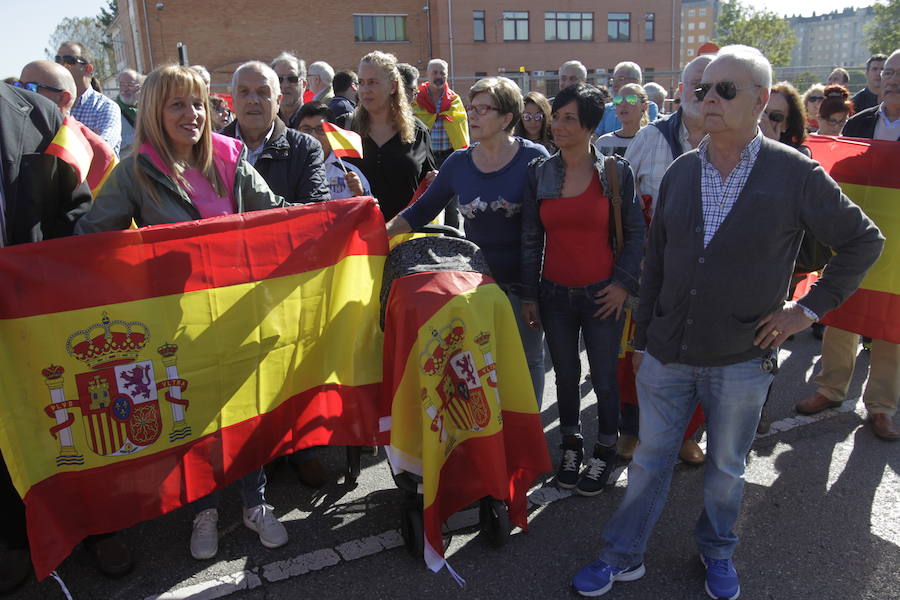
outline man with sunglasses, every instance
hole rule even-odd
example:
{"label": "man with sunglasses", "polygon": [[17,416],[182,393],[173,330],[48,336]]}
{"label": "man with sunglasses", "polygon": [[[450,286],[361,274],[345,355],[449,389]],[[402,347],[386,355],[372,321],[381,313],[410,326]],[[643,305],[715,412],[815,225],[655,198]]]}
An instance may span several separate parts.
{"label": "man with sunglasses", "polygon": [[114,101],[93,89],[91,85],[94,69],[90,52],[83,44],[72,40],[61,43],[54,61],[67,69],[72,75],[76,85],[77,97],[72,110],[72,116],[103,138],[115,152],[119,154],[121,143],[121,111]]}
{"label": "man with sunglasses", "polygon": [[[763,137],[757,124],[768,99],[772,75],[770,63],[758,50],[744,46],[727,46],[708,65],[694,93],[701,102],[704,127],[708,133],[696,149],[677,158],[662,180],[657,210],[651,225],[640,290],[635,335],[635,366],[641,413],[641,438],[629,470],[626,496],[602,533],[606,543],[599,560],[579,571],[572,584],[581,595],[600,596],[611,589],[615,581],[634,581],[645,574],[643,560],[649,536],[664,507],[682,434],[699,399],[706,414],[709,444],[704,483],[704,507],[694,532],[706,574],[705,588],[710,598],[735,600],[740,594],[739,578],[731,558],[739,540],[733,529],[740,512],[745,464],[777,360],[773,349],[839,304],[853,292],[880,253],[884,239],[873,222],[841,192],[840,188],[817,163],[791,148]],[[817,284],[798,302],[784,301],[804,229],[837,252]]]}
{"label": "man with sunglasses", "polygon": [[879,101],[879,97],[882,91],[882,69],[887,58],[885,54],[873,54],[866,62],[866,73],[867,85],[851,98],[856,113],[860,112],[878,105]]}
{"label": "man with sunglasses", "polygon": [[[613,97],[620,96],[619,91],[622,86],[629,83],[643,84],[641,67],[636,63],[629,61],[619,63],[615,66],[611,83],[611,92]],[[603,117],[595,132],[598,137],[619,129],[623,126],[617,117],[614,104],[610,102],[605,105]],[[648,117],[651,123],[656,120],[660,109],[652,100],[648,107]]]}
{"label": "man with sunglasses", "polygon": [[278,111],[278,115],[281,120],[288,128],[297,129],[299,122],[299,110],[304,102],[304,95],[307,89],[307,70],[305,61],[287,52],[283,52],[271,61],[270,66],[275,72],[278,79],[282,95]]}
{"label": "man with sunglasses", "polygon": [[[28,81],[20,87],[0,84],[0,194],[0,247],[22,244],[71,235],[76,220],[91,209],[91,196],[86,184],[79,182],[75,170],[61,159],[45,152],[62,125],[62,117],[54,102],[33,91],[49,91],[42,85]],[[31,567],[25,523],[25,507],[11,480],[5,464],[0,456],[0,594],[9,592],[21,585],[29,575]]]}

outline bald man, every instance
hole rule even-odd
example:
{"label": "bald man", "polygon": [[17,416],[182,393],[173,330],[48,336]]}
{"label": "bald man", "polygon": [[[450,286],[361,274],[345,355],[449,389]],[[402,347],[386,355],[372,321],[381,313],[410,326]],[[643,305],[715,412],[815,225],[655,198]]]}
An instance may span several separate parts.
{"label": "bald man", "polygon": [[[79,131],[87,141],[93,152],[87,171],[81,171],[82,183],[86,180],[93,196],[96,196],[105,181],[106,175],[117,162],[115,153],[106,141],[70,114],[77,97],[77,88],[74,79],[68,70],[59,64],[44,60],[29,62],[23,69],[19,80],[25,84],[37,84],[37,92],[52,101],[58,107],[66,125],[71,129]],[[65,155],[60,157],[66,159]]]}

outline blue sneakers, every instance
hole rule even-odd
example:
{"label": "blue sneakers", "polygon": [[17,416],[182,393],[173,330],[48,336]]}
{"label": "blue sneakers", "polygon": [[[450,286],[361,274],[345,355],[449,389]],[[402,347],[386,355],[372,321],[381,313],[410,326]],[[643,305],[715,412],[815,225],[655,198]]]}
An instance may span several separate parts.
{"label": "blue sneakers", "polygon": [[615,581],[633,581],[642,577],[646,573],[643,563],[632,567],[624,568],[618,568],[608,564],[601,560],[599,560],[579,570],[572,580],[572,586],[575,591],[582,596],[591,597],[601,596],[611,590]]}
{"label": "blue sneakers", "polygon": [[731,559],[717,559],[701,555],[701,561],[706,569],[706,579],[705,588],[708,595],[715,600],[736,600],[740,595],[739,577]]}

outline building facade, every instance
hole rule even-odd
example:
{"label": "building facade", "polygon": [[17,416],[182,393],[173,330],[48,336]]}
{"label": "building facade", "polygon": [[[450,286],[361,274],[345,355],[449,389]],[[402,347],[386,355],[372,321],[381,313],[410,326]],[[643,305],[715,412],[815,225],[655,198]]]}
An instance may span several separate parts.
{"label": "building facade", "polygon": [[874,10],[871,6],[857,9],[849,8],[839,11],[807,17],[792,17],[788,20],[797,38],[792,53],[791,66],[841,66],[846,67],[863,65],[870,56],[867,45],[864,41],[866,36],[864,28],[874,17]]}
{"label": "building facade", "polygon": [[720,0],[682,0],[681,8],[680,51],[679,65],[682,67],[698,55],[699,48],[714,39],[719,13]]}
{"label": "building facade", "polygon": [[308,4],[285,0],[271,0],[264,4],[249,1],[217,2],[209,0],[119,0],[119,19],[111,29],[117,62],[146,73],[161,64],[178,60],[177,43],[186,44],[189,63],[205,65],[212,74],[214,87],[225,86],[237,65],[252,58],[267,61],[285,49],[310,62],[323,59],[337,69],[356,69],[360,57],[374,49],[390,52],[423,71],[430,57],[442,57],[450,63],[451,84],[463,90],[477,77],[506,74],[528,87],[555,93],[556,72],[562,62],[577,58],[589,68],[591,80],[605,84],[608,71],[619,61],[633,60],[642,66],[650,79],[657,73],[672,73],[679,70],[681,8],[679,0],[610,0],[602,4],[587,0],[520,0],[492,2],[481,0],[347,0],[341,3]]}

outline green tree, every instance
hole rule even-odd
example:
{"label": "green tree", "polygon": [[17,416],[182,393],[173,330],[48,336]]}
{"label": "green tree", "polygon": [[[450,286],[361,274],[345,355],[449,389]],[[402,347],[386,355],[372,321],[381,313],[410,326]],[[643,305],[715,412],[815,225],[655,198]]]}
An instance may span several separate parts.
{"label": "green tree", "polygon": [[881,53],[888,55],[900,47],[900,0],[887,0],[887,2],[874,4],[875,17],[865,29],[870,52],[874,54]]}
{"label": "green tree", "polygon": [[732,0],[721,5],[717,29],[716,42],[721,46],[732,44],[743,44],[757,48],[765,55],[774,67],[787,66],[791,60],[791,51],[795,42],[795,35],[787,20],[774,13],[749,7],[738,0]]}
{"label": "green tree", "polygon": [[100,81],[113,74],[114,65],[109,53],[106,29],[100,22],[98,18],[86,17],[79,18],[66,18],[61,21],[51,35],[45,53],[48,58],[52,60],[60,44],[66,41],[74,41],[86,47],[93,57],[92,63],[95,69],[94,76]]}

